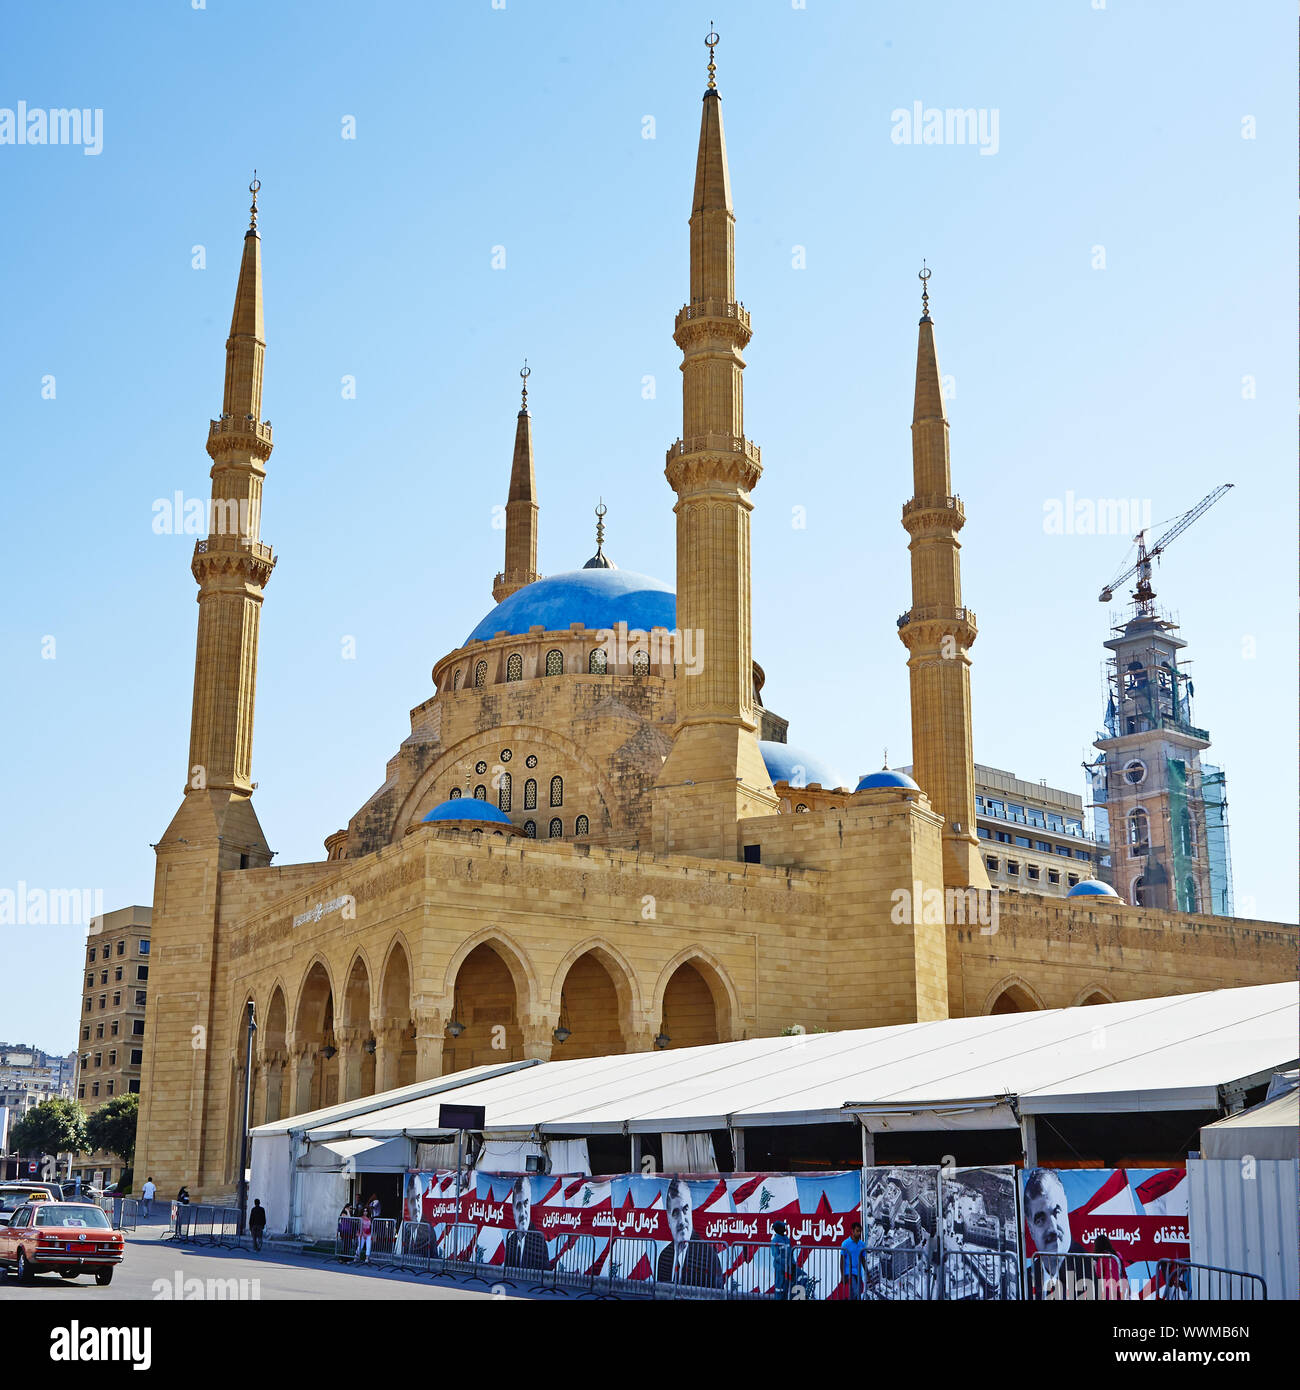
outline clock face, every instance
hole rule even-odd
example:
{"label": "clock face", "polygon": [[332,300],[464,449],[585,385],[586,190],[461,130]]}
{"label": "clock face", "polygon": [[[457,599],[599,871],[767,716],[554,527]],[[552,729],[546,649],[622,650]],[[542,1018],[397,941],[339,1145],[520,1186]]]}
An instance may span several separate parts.
{"label": "clock face", "polygon": [[1147,774],[1146,765],[1140,760],[1135,759],[1126,764],[1123,775],[1130,784],[1137,785],[1145,781]]}

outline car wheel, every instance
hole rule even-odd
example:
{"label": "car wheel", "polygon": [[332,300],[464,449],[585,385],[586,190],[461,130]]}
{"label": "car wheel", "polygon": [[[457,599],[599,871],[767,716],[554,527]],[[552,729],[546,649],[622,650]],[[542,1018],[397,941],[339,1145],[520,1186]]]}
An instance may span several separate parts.
{"label": "car wheel", "polygon": [[110,1284],[112,1280],[114,1271],[112,1267],[109,1267],[95,1271],[95,1279],[98,1286],[105,1286]]}
{"label": "car wheel", "polygon": [[24,1251],[20,1248],[17,1254],[15,1269],[15,1275],[18,1282],[24,1284],[32,1283],[33,1272]]}

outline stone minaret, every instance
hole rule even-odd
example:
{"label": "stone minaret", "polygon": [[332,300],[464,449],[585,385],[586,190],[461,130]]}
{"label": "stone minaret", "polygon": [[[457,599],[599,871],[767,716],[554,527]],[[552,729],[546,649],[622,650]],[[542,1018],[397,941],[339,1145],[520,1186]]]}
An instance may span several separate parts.
{"label": "stone minaret", "polygon": [[912,434],[914,496],[904,505],[902,522],[910,536],[912,607],[899,622],[899,635],[909,652],[913,760],[913,776],[943,820],[943,866],[945,887],[989,887],[976,832],[969,650],[977,635],[974,612],[962,605],[958,534],[965,522],[961,499],[952,494],[949,452],[949,433],[928,303],[929,270],[923,270],[923,315],[920,321]]}
{"label": "stone minaret", "polygon": [[542,577],[537,572],[538,507],[530,415],[528,410],[526,381],[531,373],[526,363],[520,374],[524,381],[521,408],[518,415],[510,484],[506,509],[505,561],[503,572],[496,575],[492,590],[494,602],[499,603],[521,588]]}
{"label": "stone minaret", "polygon": [[245,238],[226,357],[225,383],[221,418],[211,421],[206,448],[212,460],[209,536],[196,544],[191,568],[199,586],[199,612],[189,761],[183,801],[157,845],[149,990],[136,1159],[165,1192],[186,1181],[196,1193],[234,1176],[230,1156],[214,1150],[202,1117],[225,1110],[234,1045],[217,983],[220,960],[220,875],[225,871],[267,867],[272,855],[252,805],[251,759],[259,621],[263,590],[275,563],[270,547],[259,541],[262,486],[272,446],[270,425],[261,419],[264,328],[255,178],[251,224]]}
{"label": "stone minaret", "polygon": [[654,800],[654,849],[725,859],[738,858],[737,819],[776,812],[778,804],[758,746],[751,643],[750,494],[761,473],[759,449],[744,437],[741,351],[751,338],[749,314],[734,296],[734,227],[720,99],[715,83],[711,33],[708,87],[704,95],[690,231],[690,301],[676,316],[674,339],[683,352],[683,436],[668,452],[666,477],[677,494],[676,517],[678,651],[674,743],[659,778]]}

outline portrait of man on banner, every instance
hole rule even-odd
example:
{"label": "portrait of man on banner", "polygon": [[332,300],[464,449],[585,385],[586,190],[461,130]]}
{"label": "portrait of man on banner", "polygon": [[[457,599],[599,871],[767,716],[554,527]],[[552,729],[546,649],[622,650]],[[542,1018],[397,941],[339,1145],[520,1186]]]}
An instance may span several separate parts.
{"label": "portrait of man on banner", "polygon": [[659,1252],[655,1278],[659,1282],[695,1287],[720,1288],[723,1282],[721,1263],[713,1245],[695,1238],[693,1216],[694,1204],[689,1184],[678,1175],[669,1180],[665,1193],[665,1209],[670,1236],[670,1242]]}
{"label": "portrait of man on banner", "polygon": [[520,1269],[545,1270],[548,1262],[547,1245],[542,1233],[531,1228],[532,1197],[529,1177],[522,1175],[515,1179],[510,1192],[510,1205],[514,1225],[505,1238],[504,1265]]}

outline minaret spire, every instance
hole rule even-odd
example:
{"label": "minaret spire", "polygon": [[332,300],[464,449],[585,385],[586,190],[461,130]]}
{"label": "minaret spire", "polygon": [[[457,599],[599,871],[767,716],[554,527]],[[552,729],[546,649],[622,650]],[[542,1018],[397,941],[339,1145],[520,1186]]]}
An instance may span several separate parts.
{"label": "minaret spire", "polygon": [[912,436],[914,495],[904,506],[902,522],[910,536],[912,607],[899,622],[899,635],[909,652],[914,778],[943,818],[943,862],[945,887],[989,887],[976,832],[969,650],[977,634],[974,614],[962,604],[958,534],[964,524],[964,507],[951,490],[949,429],[929,307],[928,283],[932,272],[922,264],[922,315],[919,328]]}
{"label": "minaret spire", "polygon": [[505,562],[503,572],[496,576],[492,590],[494,601],[499,603],[519,589],[539,578],[537,571],[538,507],[527,383],[532,371],[525,361],[521,372],[521,407],[518,414],[510,483],[506,508]]}
{"label": "minaret spire", "polygon": [[676,317],[674,339],[683,352],[683,435],[667,453],[666,477],[677,494],[677,626],[684,640],[697,644],[698,666],[686,660],[678,687],[675,739],[658,781],[654,801],[654,848],[730,860],[738,857],[736,824],[739,818],[774,813],[779,806],[757,743],[752,650],[750,560],[750,493],[761,475],[760,450],[744,436],[741,352],[751,338],[749,313],[735,298],[733,211],[714,52],[719,37],[711,27],[706,43],[710,51],[709,84],[704,93],[690,225],[690,301]]}

